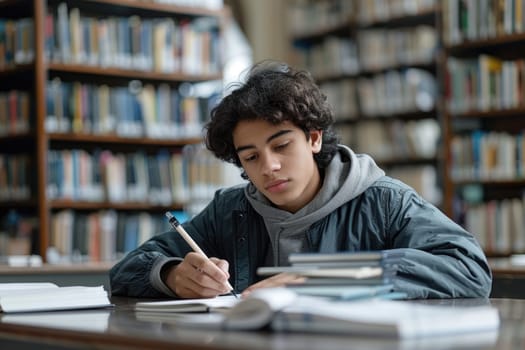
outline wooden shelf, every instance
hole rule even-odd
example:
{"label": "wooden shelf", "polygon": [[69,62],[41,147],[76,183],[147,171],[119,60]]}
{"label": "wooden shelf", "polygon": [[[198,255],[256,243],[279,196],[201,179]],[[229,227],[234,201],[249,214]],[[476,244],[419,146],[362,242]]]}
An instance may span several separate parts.
{"label": "wooden shelf", "polygon": [[473,51],[481,49],[486,50],[492,47],[497,47],[506,46],[514,44],[521,45],[525,39],[525,33],[518,34],[514,34],[501,36],[498,36],[480,40],[466,40],[459,44],[450,45],[446,45],[445,48],[449,54],[455,55],[460,54],[468,54]]}
{"label": "wooden shelf", "polygon": [[451,111],[450,115],[451,121],[462,119],[500,119],[505,117],[509,117],[522,118],[525,114],[525,107],[521,108],[517,108],[496,110],[480,111],[482,110],[474,110],[463,112],[456,113]]}
{"label": "wooden shelf", "polygon": [[202,142],[202,138],[198,137],[169,139],[157,139],[142,137],[124,137],[113,135],[101,135],[81,134],[69,133],[65,134],[59,133],[49,133],[48,136],[49,141],[54,142],[59,142],[75,143],[79,142],[84,143],[93,143],[102,145],[105,144],[115,144],[130,145],[164,147],[179,147],[188,144],[196,144]]}
{"label": "wooden shelf", "polygon": [[[413,5],[419,9],[411,11],[393,2],[386,2],[379,7],[373,2],[350,2],[341,0],[329,2],[330,6],[323,7],[313,2],[290,2],[291,18],[307,18],[302,25],[290,25],[293,32],[290,40],[303,67],[312,73],[315,79],[325,90],[329,103],[335,107],[335,129],[339,134],[341,141],[358,152],[371,154],[380,166],[398,170],[396,175],[422,193],[420,180],[437,177],[427,170],[430,165],[438,174],[441,164],[444,160],[436,146],[436,156],[429,157],[405,156],[401,154],[415,154],[409,149],[418,147],[409,132],[417,128],[408,127],[408,124],[424,124],[429,119],[436,124],[440,124],[441,112],[438,108],[439,100],[438,55],[440,44],[439,26],[440,6],[423,9],[422,5]],[[431,89],[436,88],[436,95],[428,99],[429,111],[418,111],[415,103],[407,101],[417,101],[418,96],[402,89],[406,86],[414,86],[412,76],[405,73],[410,69],[417,70],[416,76],[421,86],[431,87],[411,90],[433,93]],[[424,35],[435,39],[418,46],[407,44],[417,42],[416,37],[421,35],[418,26],[433,27]],[[424,191],[428,194],[439,191],[439,181],[435,181],[436,191]],[[437,142],[439,137],[432,126],[432,133]],[[334,24],[312,29],[317,24]],[[389,158],[381,159],[376,156],[381,154]],[[338,54],[345,55],[343,60],[338,59]],[[376,18],[367,22],[366,17]],[[296,33],[303,27],[304,33]]]}
{"label": "wooden shelf", "polygon": [[62,73],[67,73],[77,75],[90,75],[103,77],[124,78],[127,80],[133,79],[154,81],[171,83],[178,82],[200,82],[214,80],[221,80],[221,74],[203,75],[190,75],[176,72],[172,73],[151,72],[145,71],[125,69],[110,67],[89,66],[85,65],[75,64],[50,63],[46,66],[51,72]]}
{"label": "wooden shelf", "polygon": [[420,24],[428,24],[433,25],[435,21],[436,17],[441,10],[438,8],[430,8],[415,13],[393,16],[383,19],[371,20],[373,21],[358,24],[360,28],[383,27],[391,28],[408,27],[414,26]]}
{"label": "wooden shelf", "polygon": [[348,20],[329,27],[321,28],[307,32],[302,33],[293,35],[292,41],[297,44],[303,42],[314,42],[319,41],[330,35],[350,34],[352,30],[354,30],[355,25],[352,19],[348,19]]}
{"label": "wooden shelf", "polygon": [[378,121],[387,122],[397,120],[411,120],[432,119],[436,119],[438,114],[436,110],[429,111],[416,111],[401,113],[394,113],[389,115],[379,116],[362,116],[357,119],[362,122],[371,121]]}
{"label": "wooden shelf", "polygon": [[56,200],[52,200],[49,206],[54,210],[67,209],[92,211],[112,209],[117,210],[136,211],[140,210],[145,211],[156,211],[158,212],[168,210],[182,210],[184,205],[183,203],[171,203],[166,205],[146,203],[144,202],[106,202],[108,201],[100,202],[78,201],[72,200],[58,199]]}
{"label": "wooden shelf", "polygon": [[521,178],[520,179],[508,180],[488,180],[484,179],[484,180],[479,179],[465,180],[453,180],[452,183],[456,186],[479,185],[484,186],[511,187],[515,187],[520,188],[525,187],[525,179]]}
{"label": "wooden shelf", "polygon": [[[127,218],[140,214],[149,214],[169,210],[184,210],[184,203],[153,204],[148,201],[115,203],[106,201],[100,203],[68,200],[52,200],[49,196],[52,181],[69,186],[79,186],[80,180],[71,180],[75,173],[80,173],[79,168],[97,179],[88,181],[110,183],[104,177],[107,164],[98,163],[99,150],[108,151],[103,154],[105,162],[113,153],[125,161],[124,171],[121,162],[110,170],[123,173],[129,170],[129,163],[135,160],[130,154],[142,156],[133,166],[134,174],[155,171],[149,162],[157,162],[156,154],[178,156],[185,146],[202,143],[203,139],[197,125],[195,133],[187,137],[168,138],[144,137],[121,137],[115,133],[106,135],[48,132],[45,124],[51,124],[56,120],[48,116],[49,109],[57,106],[57,120],[60,116],[87,118],[99,111],[95,106],[87,113],[77,101],[107,101],[124,89],[129,89],[131,83],[137,80],[143,81],[152,87],[153,95],[134,100],[133,113],[145,108],[141,103],[155,106],[158,101],[159,86],[169,85],[169,89],[163,89],[164,96],[177,93],[179,85],[215,81],[222,81],[221,63],[215,50],[220,50],[220,38],[224,25],[225,10],[200,7],[178,6],[150,1],[126,0],[8,0],[0,2],[1,17],[16,20],[27,18],[33,19],[34,35],[34,63],[11,65],[0,70],[0,87],[2,91],[16,90],[29,93],[31,131],[24,135],[0,135],[0,145],[3,154],[30,155],[30,173],[31,200],[0,202],[1,220],[7,208],[14,208],[25,215],[29,211],[31,221],[38,221],[34,228],[38,243],[37,253],[45,260],[52,237],[51,230],[60,225],[54,220],[61,210],[73,209],[74,213],[74,227],[86,230],[87,223],[81,220],[102,220],[100,216],[93,218],[90,214],[113,209]],[[198,25],[209,29],[211,33],[202,43],[202,49],[214,54],[199,67],[212,67],[207,72],[219,71],[209,74],[187,74],[180,71],[168,72],[128,69],[121,65],[108,67],[73,63],[63,63],[58,60],[67,59],[67,40],[62,40],[65,34],[70,34],[70,42],[75,44],[74,29],[80,34],[84,24],[77,20],[106,18],[108,26],[126,23],[131,16],[137,16],[145,21],[136,21],[140,25],[157,23],[156,19],[173,19],[167,25]],[[30,273],[37,271],[59,273],[62,269],[68,272],[97,270],[107,272],[109,265],[81,265],[75,266],[47,266],[29,269]],[[116,108],[116,113],[108,103],[102,106],[112,114],[111,127],[120,127],[124,108]],[[49,49],[47,36],[50,14],[54,15],[54,46]],[[181,102],[171,95],[166,100],[176,109]],[[64,94],[62,90],[71,86],[76,88],[74,97]],[[190,102],[205,111],[208,106],[200,105],[203,101],[200,97]],[[201,120],[203,115],[194,107],[191,117]],[[51,99],[48,91],[50,80],[56,81]],[[70,48],[71,60],[80,58],[75,54],[74,45]],[[109,59],[120,59],[119,55],[109,52]],[[169,161],[163,158],[163,169],[169,169]],[[166,178],[160,179],[154,178],[150,183],[165,182]],[[102,92],[95,89],[103,85],[108,88]],[[130,128],[134,132],[140,129],[133,124]],[[183,61],[189,57],[171,57]],[[169,170],[162,175],[174,176]],[[98,256],[82,251],[85,256]],[[24,270],[18,269],[16,274],[22,274]],[[50,153],[56,158],[50,161]],[[60,167],[67,169],[63,174]],[[76,158],[82,152],[82,159]],[[61,55],[56,55],[56,50],[60,51]],[[64,102],[62,98],[72,98]],[[88,190],[89,185],[80,190]],[[72,16],[74,10],[78,16]],[[64,150],[76,150],[69,153]],[[113,255],[120,255],[120,250]]]}
{"label": "wooden shelf", "polygon": [[[221,17],[221,11],[214,10],[198,7],[183,6],[168,4],[157,3],[152,1],[122,0],[84,0],[88,3],[92,3],[97,6],[98,13],[105,9],[107,7],[119,7],[123,9],[148,11],[164,15],[181,15],[185,17],[199,17],[203,16],[216,17]],[[76,4],[78,2],[69,0],[69,2]],[[131,12],[135,13],[136,11]]]}

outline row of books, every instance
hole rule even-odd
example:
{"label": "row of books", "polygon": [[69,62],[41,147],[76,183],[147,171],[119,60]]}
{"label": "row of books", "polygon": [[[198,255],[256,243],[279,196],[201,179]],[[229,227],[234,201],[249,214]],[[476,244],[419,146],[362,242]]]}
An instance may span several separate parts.
{"label": "row of books", "polygon": [[474,1],[456,0],[447,0],[443,2],[443,38],[446,44],[458,44],[464,41],[480,40],[493,37],[508,35],[515,33],[523,33],[525,26],[525,2],[522,0],[478,0]]}
{"label": "row of books", "polygon": [[219,93],[206,96],[190,96],[180,91],[191,90],[191,86],[176,89],[167,84],[161,84],[156,87],[151,84],[143,84],[138,81],[133,81],[126,87],[86,84],[78,81],[68,82],[56,78],[47,82],[46,97],[46,118],[45,123],[46,131],[65,133],[71,132],[100,135],[109,134],[114,134],[125,137],[143,137],[173,139],[184,137],[200,137],[203,122],[207,120],[210,110],[215,104],[219,97]]}
{"label": "row of books", "polygon": [[289,7],[291,29],[293,34],[298,35],[309,33],[325,31],[354,22],[364,26],[371,23],[378,22],[435,10],[437,4],[437,0],[397,0],[381,1],[359,0],[323,0],[319,1],[297,0],[292,2]]}
{"label": "row of books", "polygon": [[28,132],[30,127],[30,120],[31,110],[30,95],[28,91],[13,90],[6,92],[0,92],[0,136],[20,134]]}
{"label": "row of books", "polygon": [[130,153],[115,153],[109,150],[102,150],[91,152],[82,149],[62,150],[50,150],[48,156],[48,174],[47,193],[49,199],[66,199],[82,201],[102,202],[107,201],[113,203],[141,202],[162,205],[181,204],[204,198],[207,202],[212,197],[214,192],[226,182],[227,171],[223,170],[226,165],[214,157],[209,152],[201,151],[197,157],[191,145],[184,148],[182,153],[171,152],[164,149],[152,154],[141,151]]}
{"label": "row of books", "polygon": [[326,96],[328,102],[332,107],[334,113],[334,117],[336,121],[356,120],[359,116],[359,105],[357,99],[357,83],[355,79],[350,78],[341,79],[332,81],[321,82],[319,85],[321,89]]}
{"label": "row of books", "polygon": [[386,73],[375,75],[371,77],[349,78],[334,80],[320,81],[320,86],[334,110],[336,120],[354,120],[360,116],[367,117],[389,116],[406,113],[431,111],[435,108],[437,99],[436,78],[427,71],[413,68],[403,71],[397,71],[393,70]]}
{"label": "row of books", "polygon": [[319,79],[326,77],[341,75],[353,75],[358,73],[360,68],[357,51],[357,46],[354,40],[347,37],[339,37],[330,35],[319,42],[313,42],[308,44],[304,43],[296,43],[296,55],[300,65],[304,67],[315,77]]}
{"label": "row of books", "polygon": [[438,0],[402,0],[380,1],[359,0],[359,12],[358,21],[364,24],[390,20],[401,17],[415,15],[436,10]]}
{"label": "row of books", "polygon": [[[47,252],[47,261],[52,264],[110,261],[116,261],[130,251],[156,234],[171,230],[163,215],[146,212],[119,212],[112,210],[105,210],[87,213],[67,209],[52,213],[51,218],[50,243]],[[183,223],[186,219],[186,214],[182,212],[173,212]]]}
{"label": "row of books", "polygon": [[0,18],[0,70],[18,64],[23,64],[33,62],[34,58],[34,21],[30,18],[12,19]]}
{"label": "row of books", "polygon": [[329,1],[325,0],[319,1],[295,0],[289,3],[287,12],[290,17],[289,22],[291,33],[298,36],[310,33],[319,32],[349,24],[354,15],[355,17],[357,0],[341,0]]}
{"label": "row of books", "polygon": [[33,240],[38,224],[37,217],[32,213],[28,213],[13,209],[10,209],[0,212],[0,261],[4,260],[5,257],[10,256],[29,256],[33,253],[31,248],[35,247],[37,242]]}
{"label": "row of books", "polygon": [[486,54],[482,54],[473,58],[461,58],[449,57],[447,61],[447,73],[445,89],[445,94],[449,110],[455,113],[467,112],[473,110],[486,111],[524,107],[525,75],[525,60],[521,59],[515,60],[505,60]]}
{"label": "row of books", "polygon": [[392,70],[369,77],[360,77],[357,81],[357,88],[360,111],[363,116],[386,116],[394,114],[406,113],[422,111],[432,111],[435,107],[437,103],[437,86],[436,77],[429,72],[421,69],[414,68],[410,68],[402,71]]}
{"label": "row of books", "polygon": [[355,40],[348,38],[329,35],[319,42],[313,42],[309,44],[302,42],[296,44],[299,62],[315,76],[321,78],[327,76],[357,74],[361,71],[366,72],[413,64],[433,64],[438,44],[438,40],[435,28],[430,26],[418,26],[413,28],[400,28],[394,31],[386,29],[370,29],[358,31]]}
{"label": "row of books", "polygon": [[466,229],[476,235],[476,237],[485,251],[497,254],[525,253],[525,197],[520,198],[508,198],[501,200],[492,200],[480,203],[463,203],[463,209],[464,225]]}
{"label": "row of books", "polygon": [[521,179],[525,177],[525,141],[523,133],[513,134],[502,132],[477,130],[469,134],[464,135],[455,135],[451,141],[451,160],[450,175],[455,180],[510,180]]}
{"label": "row of books", "polygon": [[97,18],[81,14],[79,9],[75,7],[69,10],[66,3],[60,3],[54,12],[48,13],[46,21],[45,48],[47,57],[54,62],[82,64],[162,72],[166,73],[179,72],[190,74],[220,74],[219,24],[217,18],[207,17],[192,19],[158,18],[142,18],[138,16]]}
{"label": "row of books", "polygon": [[437,206],[438,206],[442,203],[443,195],[441,188],[439,186],[438,174],[435,166],[431,165],[413,165],[409,166],[386,168],[386,175],[393,177],[402,181],[410,186],[424,198],[428,201]]}
{"label": "row of books", "polygon": [[399,65],[421,64],[434,62],[438,44],[438,36],[435,28],[431,26],[421,25],[416,27],[398,28],[396,30],[380,29],[370,29],[358,31],[357,35],[359,59],[362,69],[366,71],[371,70],[383,69]]}
{"label": "row of books", "polygon": [[[221,60],[218,19],[211,17],[178,20],[174,18],[142,18],[138,16],[97,18],[81,15],[78,8],[68,9],[67,3],[60,3],[54,12],[47,13],[45,25],[45,56],[53,62],[82,64],[106,67],[153,71],[167,73],[180,72],[188,74],[219,74],[221,70]],[[0,70],[18,64],[31,63],[34,59],[34,22],[32,18],[23,18],[15,20],[0,18]]]}
{"label": "row of books", "polygon": [[335,116],[337,120],[352,120],[361,117],[386,117],[407,113],[428,112],[434,110],[437,103],[437,86],[436,77],[424,70],[412,68],[404,71],[390,71],[383,74],[378,74],[371,77],[349,78],[321,82],[320,86],[327,97],[328,102],[333,106]]}
{"label": "row of books", "polygon": [[355,147],[357,151],[366,152],[373,156],[378,162],[394,159],[417,158],[431,158],[436,156],[437,152],[437,142],[440,135],[440,128],[436,119],[423,119],[404,122],[399,120],[394,120],[389,123],[385,123],[380,120],[376,120],[364,121],[355,126],[356,130],[356,143]]}
{"label": "row of books", "polygon": [[31,195],[31,174],[34,168],[31,158],[28,154],[4,154],[0,153],[0,202],[7,202],[13,200],[22,200],[29,199]]}

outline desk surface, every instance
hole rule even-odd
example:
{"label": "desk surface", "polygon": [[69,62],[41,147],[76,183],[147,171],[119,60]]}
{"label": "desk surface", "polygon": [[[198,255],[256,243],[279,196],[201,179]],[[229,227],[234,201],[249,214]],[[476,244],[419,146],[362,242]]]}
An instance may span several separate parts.
{"label": "desk surface", "polygon": [[525,300],[507,299],[478,300],[474,299],[432,300],[420,302],[447,304],[462,306],[490,303],[499,308],[502,322],[499,331],[491,334],[476,333],[468,336],[431,338],[407,341],[336,335],[288,333],[206,331],[195,329],[178,329],[174,323],[138,321],[132,308],[137,299],[119,298],[112,298],[116,308],[107,309],[43,313],[17,314],[0,314],[0,349],[8,348],[30,349],[39,343],[39,349],[107,349],[168,349],[172,350],[219,349],[239,350],[280,349],[314,350],[351,349],[462,349],[525,349]]}

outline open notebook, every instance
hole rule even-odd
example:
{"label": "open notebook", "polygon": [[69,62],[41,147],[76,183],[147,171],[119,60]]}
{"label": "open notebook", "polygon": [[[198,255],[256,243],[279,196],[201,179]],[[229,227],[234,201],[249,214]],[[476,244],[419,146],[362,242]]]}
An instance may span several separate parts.
{"label": "open notebook", "polygon": [[[181,313],[169,313],[167,309],[157,312],[157,319],[152,312],[143,313],[137,312],[137,318],[147,320],[172,321],[177,325],[183,327],[195,327],[231,330],[257,330],[268,326],[275,331],[290,331],[355,334],[403,338],[414,338],[491,331],[496,331],[499,326],[499,315],[497,309],[487,305],[471,307],[464,307],[436,305],[425,305],[408,301],[398,301],[374,299],[347,301],[336,301],[325,298],[300,295],[287,288],[269,288],[256,290],[245,299],[221,297],[212,304],[216,306],[222,303],[221,299],[228,300],[225,307],[221,307],[222,312],[185,314]],[[206,299],[171,301],[179,305],[197,303],[208,304],[208,311],[215,307]],[[170,306],[168,302],[158,306]]]}

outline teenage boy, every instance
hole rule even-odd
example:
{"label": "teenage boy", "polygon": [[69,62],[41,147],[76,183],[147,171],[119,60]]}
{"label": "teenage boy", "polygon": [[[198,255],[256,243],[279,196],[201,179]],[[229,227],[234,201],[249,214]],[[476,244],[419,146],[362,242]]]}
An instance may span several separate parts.
{"label": "teenage boy", "polygon": [[350,148],[340,144],[333,130],[333,113],[323,94],[307,72],[296,70],[282,63],[265,61],[252,68],[245,83],[238,86],[213,109],[210,122],[206,126],[206,145],[218,158],[235,164],[241,168],[248,183],[218,191],[207,207],[183,226],[210,259],[194,252],[176,231],[170,231],[157,235],[127,255],[111,269],[110,276],[112,294],[139,297],[165,297],[188,298],[211,297],[228,292],[228,279],[237,292],[247,294],[254,289],[302,282],[296,275],[280,274],[263,280],[256,273],[257,267],[287,265],[289,254],[300,252],[319,252],[323,253],[380,250],[398,250],[404,253],[394,280],[394,288],[412,298],[489,297],[492,277],[485,255],[474,237],[417,194],[411,187],[387,176],[368,155],[354,153]]}

